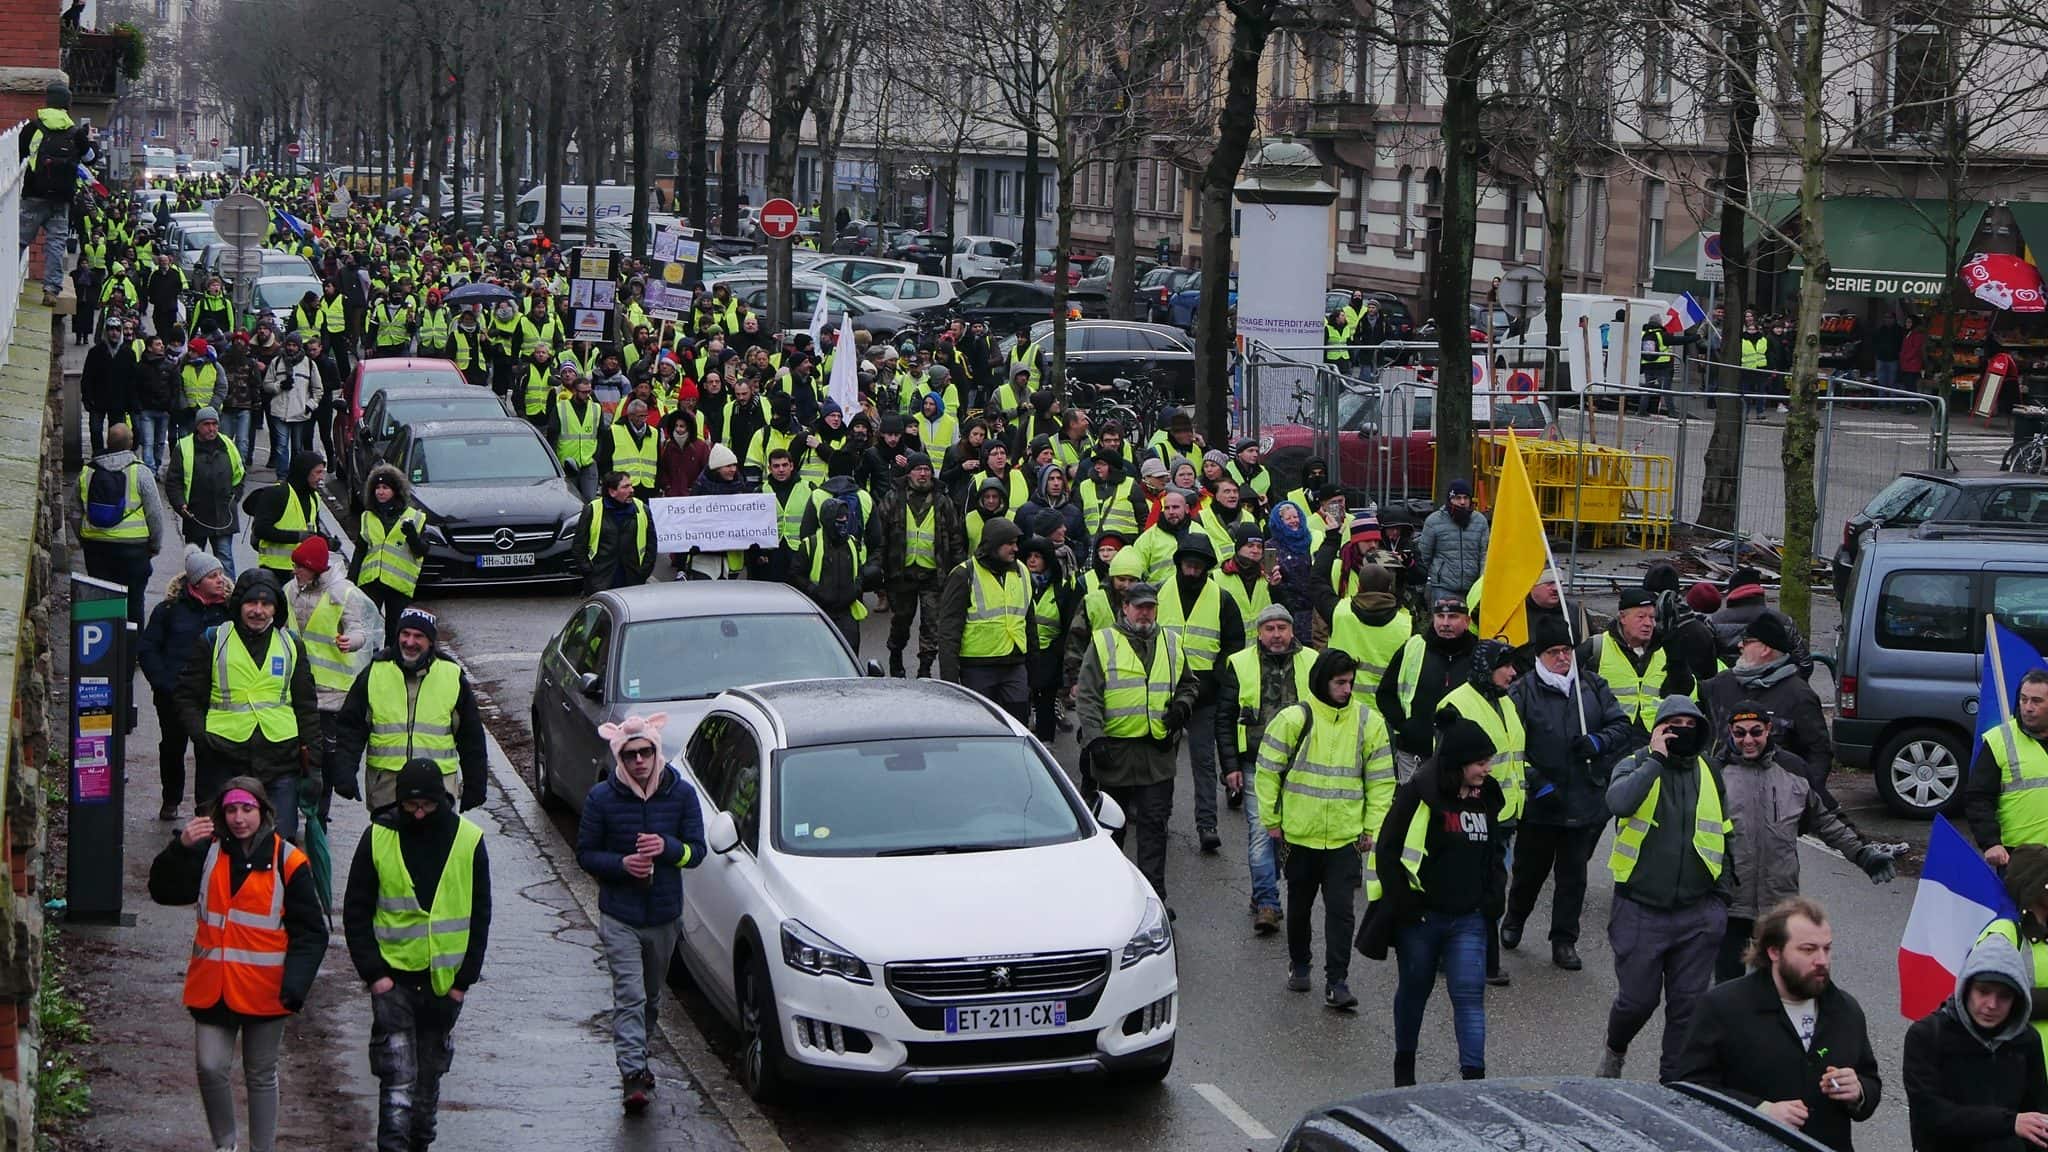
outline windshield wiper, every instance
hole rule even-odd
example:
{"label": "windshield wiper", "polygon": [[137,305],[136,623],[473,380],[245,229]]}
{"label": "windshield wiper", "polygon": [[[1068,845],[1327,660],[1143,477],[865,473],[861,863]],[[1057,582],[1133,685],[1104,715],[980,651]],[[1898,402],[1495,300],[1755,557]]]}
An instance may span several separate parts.
{"label": "windshield wiper", "polygon": [[895,857],[946,854],[960,854],[1007,850],[1024,846],[1016,843],[993,843],[991,844],[951,844],[886,850],[876,853],[876,857]]}

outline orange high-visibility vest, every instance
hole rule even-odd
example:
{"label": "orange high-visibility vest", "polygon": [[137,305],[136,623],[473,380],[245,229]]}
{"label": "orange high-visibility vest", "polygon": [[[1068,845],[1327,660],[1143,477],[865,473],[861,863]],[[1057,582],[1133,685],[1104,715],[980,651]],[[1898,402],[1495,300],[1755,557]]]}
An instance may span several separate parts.
{"label": "orange high-visibility vest", "polygon": [[279,1016],[288,1014],[280,1000],[288,942],[283,920],[285,886],[308,859],[301,850],[273,836],[273,861],[270,870],[250,869],[238,891],[231,891],[231,865],[223,857],[218,841],[209,848],[201,879],[197,913],[197,927],[182,999],[189,1008],[209,1008],[221,1003],[237,1013],[254,1016]]}

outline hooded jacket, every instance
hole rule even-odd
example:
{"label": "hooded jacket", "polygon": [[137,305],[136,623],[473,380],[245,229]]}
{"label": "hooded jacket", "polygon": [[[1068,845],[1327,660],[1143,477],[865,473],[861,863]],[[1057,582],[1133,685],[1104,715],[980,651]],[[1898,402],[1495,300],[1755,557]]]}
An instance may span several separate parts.
{"label": "hooded jacket", "polygon": [[188,590],[185,576],[181,573],[171,580],[161,601],[152,610],[138,643],[138,662],[153,693],[160,705],[175,707],[174,694],[187,660],[192,656],[200,635],[208,629],[228,621],[228,600],[209,606]]}
{"label": "hooded jacket", "polygon": [[[1911,1025],[1906,1032],[1902,1074],[1910,1108],[1912,1145],[1915,1152],[2026,1152],[2032,1147],[2014,1133],[2014,1121],[2020,1112],[2048,1112],[2048,1068],[2029,1022],[2032,1010],[2031,977],[2025,960],[2007,939],[1990,935],[1974,945],[1958,975],[1955,993],[1937,1010]],[[2015,1000],[2002,1025],[1989,1033],[1977,1025],[1967,1010],[1967,989],[1976,980],[1994,980],[2014,990]]]}
{"label": "hooded jacket", "polygon": [[[1447,771],[1433,758],[1425,762],[1407,782],[1399,786],[1373,849],[1372,865],[1383,895],[1368,908],[1356,942],[1360,953],[1372,959],[1384,959],[1398,928],[1417,919],[1432,908],[1430,893],[1416,889],[1401,858],[1408,829],[1419,806],[1428,805],[1433,813],[1478,812],[1495,822],[1506,801],[1497,779],[1490,774],[1482,780],[1479,797],[1460,798],[1456,765]],[[1507,834],[1496,828],[1487,843],[1492,856],[1481,911],[1489,916],[1498,915],[1505,906]],[[1430,822],[1426,835],[1426,852],[1434,854],[1443,838],[1452,834],[1449,823],[1441,817]]]}
{"label": "hooded jacket", "polygon": [[[829,497],[819,505],[827,515],[818,531],[804,537],[791,559],[789,573],[791,586],[811,598],[822,611],[832,615],[846,614],[860,599],[863,588],[879,580],[881,568],[865,550],[856,555],[841,524],[833,521],[834,515],[842,519],[846,516],[844,501]],[[819,562],[819,578],[814,583],[811,578],[812,557],[821,549],[825,551]]]}
{"label": "hooded jacket", "polygon": [[[1021,534],[1013,523],[1004,518],[990,523],[973,558],[951,570],[941,591],[938,618],[938,637],[941,678],[959,684],[963,666],[1001,667],[1022,664],[1029,667],[1038,650],[1037,629],[1025,627],[1026,649],[1023,653],[993,657],[961,657],[960,652],[974,577],[973,569],[978,566],[993,574],[1001,575],[1006,567],[996,556],[1001,546],[1020,541]],[[1021,561],[1012,561],[1010,566],[1024,574],[1028,587],[1029,579]]]}
{"label": "hooded jacket", "polygon": [[[1103,731],[1106,718],[1104,699],[1106,675],[1093,643],[1080,655],[1080,671],[1076,694],[1077,740],[1087,760],[1088,774],[1101,787],[1135,787],[1173,780],[1177,771],[1181,732],[1171,732],[1165,740],[1155,741],[1147,737],[1121,739],[1105,737]],[[1142,666],[1149,668],[1158,644],[1162,643],[1165,629],[1155,626],[1148,637],[1134,634],[1120,617],[1114,626],[1131,645]],[[1183,669],[1167,708],[1177,707],[1183,718],[1190,717],[1201,690],[1193,672]],[[1207,739],[1214,733],[1196,732],[1194,738]]]}
{"label": "hooded jacket", "polygon": [[907,514],[914,509],[921,519],[926,510],[933,513],[935,572],[942,577],[958,566],[967,555],[961,510],[934,477],[923,491],[913,488],[907,475],[897,480],[880,501],[875,519],[880,543],[878,552],[883,572],[892,579],[905,575],[907,559]]}
{"label": "hooded jacket", "polygon": [[1040,468],[1033,490],[1033,499],[1025,504],[1018,514],[1020,526],[1035,534],[1045,535],[1045,528],[1040,522],[1049,514],[1057,516],[1066,525],[1068,545],[1078,547],[1085,541],[1086,524],[1081,507],[1071,491],[1071,484],[1057,497],[1049,496],[1046,491],[1046,479],[1054,470],[1065,472],[1057,463]]}
{"label": "hooded jacket", "polygon": [[[372,655],[384,636],[381,614],[375,603],[346,578],[340,566],[332,566],[319,574],[311,588],[302,588],[295,577],[285,581],[285,589],[291,604],[293,620],[303,627],[324,598],[332,597],[343,610],[339,632],[351,641],[349,656],[364,654]],[[346,691],[318,686],[316,682],[316,693],[322,712],[333,712],[341,707],[346,695]]]}
{"label": "hooded jacket", "polygon": [[[321,746],[321,721],[316,690],[303,645],[285,629],[286,599],[274,573],[258,567],[242,571],[227,604],[226,622],[200,633],[180,672],[175,696],[184,728],[191,734],[197,750],[195,758],[212,766],[208,773],[218,779],[245,774],[268,783],[301,770],[301,748],[316,749]],[[290,687],[291,704],[297,723],[297,735],[292,739],[273,743],[257,728],[246,741],[217,740],[205,733],[205,718],[210,707],[214,672],[213,648],[218,628],[232,629],[231,642],[245,643],[253,659],[261,661],[267,653],[272,632],[278,632],[295,651]],[[271,627],[259,633],[248,633],[240,623],[240,607],[252,588],[267,584],[278,605]]]}
{"label": "hooded jacket", "polygon": [[[299,543],[320,531],[317,521],[320,497],[310,483],[310,471],[316,462],[324,463],[315,453],[293,453],[285,482],[254,489],[243,498],[242,511],[251,515],[251,536],[254,543],[269,541],[295,547]],[[313,512],[314,522],[305,530],[279,529],[277,524],[285,508],[285,491],[288,485]]]}
{"label": "hooded jacket", "polygon": [[1735,707],[1747,700],[1768,710],[1783,735],[1783,747],[1804,761],[1808,779],[1819,789],[1823,789],[1833,766],[1834,752],[1829,725],[1817,694],[1798,667],[1796,657],[1789,654],[1759,669],[1734,668],[1716,675],[1703,686],[1700,702],[1712,721],[1716,754],[1725,753],[1728,720]]}
{"label": "hooded jacket", "polygon": [[[700,804],[695,789],[670,765],[662,764],[651,793],[643,798],[622,775],[623,769],[616,767],[586,797],[578,824],[576,855],[579,865],[598,882],[601,914],[637,927],[652,927],[677,921],[685,900],[680,870],[700,864],[707,854]],[[632,878],[624,866],[624,858],[636,851],[637,837],[644,833],[660,835],[665,844],[648,879]]]}
{"label": "hooded jacket", "polygon": [[[387,533],[394,527],[409,504],[410,485],[403,472],[389,463],[379,463],[371,469],[364,483],[361,504],[365,518],[374,518]],[[358,581],[368,550],[358,546],[351,555],[348,576],[351,582]],[[372,494],[380,479],[389,482],[395,491],[392,500],[382,505],[375,502]],[[403,537],[406,546],[415,557],[423,559],[427,553],[427,546],[416,533]]]}
{"label": "hooded jacket", "polygon": [[[373,828],[366,828],[353,855],[343,902],[344,931],[350,957],[359,978],[366,986],[386,977],[413,989],[428,989],[431,971],[403,972],[391,968],[385,961],[374,937],[374,918],[380,885],[372,854]],[[395,804],[372,817],[372,824],[398,830],[401,854],[421,907],[430,907],[453,845],[460,817],[444,803],[425,819],[414,819]],[[466,991],[480,978],[493,911],[486,836],[476,842],[472,867],[471,917],[465,957],[454,978],[453,988]]]}
{"label": "hooded jacket", "polygon": [[1490,539],[1490,528],[1486,515],[1475,508],[1464,525],[1458,525],[1447,508],[1438,508],[1426,518],[1416,543],[1416,558],[1423,571],[1431,602],[1441,595],[1466,593],[1482,574]]}

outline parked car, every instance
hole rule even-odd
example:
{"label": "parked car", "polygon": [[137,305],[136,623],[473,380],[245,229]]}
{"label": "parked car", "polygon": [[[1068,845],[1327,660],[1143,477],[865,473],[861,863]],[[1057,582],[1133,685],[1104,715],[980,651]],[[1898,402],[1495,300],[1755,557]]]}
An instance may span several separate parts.
{"label": "parked car", "polygon": [[1906,528],[1930,521],[1972,521],[1999,524],[2048,524],[2048,476],[1986,470],[1966,471],[1915,470],[1904,472],[1870,499],[1863,509],[1844,522],[1841,539],[1833,559],[1832,585],[1837,601],[1842,601],[1854,581],[1854,571],[1864,535],[1876,528]]}
{"label": "parked car", "polygon": [[970,284],[999,276],[1004,264],[1016,254],[1016,245],[1011,241],[991,236],[965,235],[955,237],[952,250],[953,262],[952,275]]}
{"label": "parked car", "polygon": [[739,1078],[754,1099],[772,1101],[797,1079],[922,1084],[1108,1074],[1153,1083],[1170,1071],[1178,1022],[1175,938],[1164,906],[1111,838],[1124,813],[1105,793],[1091,806],[1027,728],[971,691],[941,681],[876,678],[785,682],[728,690],[712,702],[675,762],[701,798],[709,857],[693,872],[683,914],[681,957],[708,1001],[738,1030]]}
{"label": "parked car", "polygon": [[1688,1083],[1665,1085],[1614,1079],[1544,1077],[1457,1081],[1378,1091],[1312,1110],[1285,1136],[1280,1152],[1507,1152],[1525,1149],[1603,1148],[1641,1152],[1821,1152],[1823,1146],[1766,1116],[1756,1108],[1718,1092]]}
{"label": "parked car", "polygon": [[251,284],[245,319],[259,318],[268,315],[277,317],[282,331],[291,311],[303,298],[308,291],[319,297],[322,290],[322,282],[312,276],[288,275],[262,275]]}
{"label": "parked car", "polygon": [[[1094,258],[1088,254],[1077,252],[1070,252],[1065,265],[1065,273],[1069,286],[1077,286],[1085,275]],[[1037,277],[1040,282],[1051,284],[1055,282],[1055,261],[1050,259],[1037,265],[1040,270]]]}
{"label": "parked car", "polygon": [[[828,326],[837,329],[841,315],[851,315],[856,331],[869,331],[876,339],[892,339],[898,331],[916,325],[913,317],[896,309],[877,307],[865,301],[846,285],[815,276],[810,268],[804,267],[792,283],[789,323],[796,328],[807,324],[817,304],[820,288],[826,292],[826,317]],[[767,281],[764,275],[730,276],[722,281],[755,312],[765,316],[767,305]]]}
{"label": "parked car", "polygon": [[425,357],[391,357],[357,360],[348,378],[344,381],[333,416],[333,434],[337,444],[347,443],[353,436],[367,406],[380,392],[428,388],[474,388],[452,361]]}
{"label": "parked car", "polygon": [[717,695],[735,686],[792,679],[811,680],[861,676],[862,668],[830,620],[809,598],[785,585],[741,580],[697,583],[662,582],[598,593],[586,599],[542,650],[535,676],[531,718],[535,793],[545,807],[580,809],[587,792],[613,766],[607,743],[596,733],[601,724],[667,711],[677,739],[694,729]]}
{"label": "parked car", "polygon": [[1199,270],[1170,267],[1153,267],[1133,286],[1132,317],[1155,323],[1167,323],[1170,318],[1170,302],[1174,294],[1187,285],[1196,283],[1199,277]]}
{"label": "parked car", "polygon": [[870,221],[854,220],[840,230],[831,247],[832,253],[848,255],[879,256],[886,254],[897,237],[913,231],[902,227]]}
{"label": "parked car", "polygon": [[[1194,377],[1194,349],[1187,335],[1164,325],[1114,320],[1081,320],[1067,324],[1066,369],[1070,376],[1092,384],[1107,385],[1117,379],[1148,375],[1158,382],[1170,403],[1192,402]],[[1033,325],[1031,335],[1045,357],[1050,357],[1052,342],[1052,321],[1046,320]],[[1005,363],[1015,344],[1015,335],[1002,340],[997,350]],[[1146,413],[1147,418],[1156,419],[1157,413]]]}
{"label": "parked car", "polygon": [[350,510],[360,510],[361,484],[375,464],[383,458],[384,449],[406,425],[432,420],[492,418],[517,415],[505,399],[488,389],[464,383],[413,385],[398,391],[379,391],[363,406],[361,419],[335,429],[335,468],[347,484]]}
{"label": "parked car", "polygon": [[915,273],[916,267],[913,263],[870,257],[828,255],[824,258],[806,265],[806,273],[828,277],[847,285],[852,285],[870,276],[892,273]]}
{"label": "parked car", "polygon": [[425,513],[427,523],[421,534],[429,550],[422,564],[421,585],[493,584],[579,581],[573,562],[575,529],[584,505],[566,483],[559,461],[538,430],[521,418],[502,418],[426,421],[403,427],[387,448],[384,459],[399,469],[411,483],[411,502]]}
{"label": "parked car", "polygon": [[965,287],[960,281],[948,278],[904,273],[883,273],[866,277],[852,284],[853,290],[863,297],[905,311],[949,302],[956,298]]}
{"label": "parked car", "polygon": [[906,231],[895,234],[883,255],[888,258],[907,261],[917,265],[917,271],[924,275],[947,276],[947,257],[951,246],[944,233],[929,231]]}
{"label": "parked car", "polygon": [[[928,318],[943,320],[958,318],[971,323],[978,321],[988,324],[992,332],[1015,332],[1017,325],[1051,319],[1054,302],[1054,287],[1048,284],[1017,281],[986,281],[969,287],[951,302],[919,309],[914,313],[922,320]],[[1088,295],[1070,292],[1068,300],[1070,320],[1089,315],[1099,315],[1106,310],[1106,299],[1098,294]]]}
{"label": "parked car", "polygon": [[1977,711],[1997,704],[1979,700],[1979,655],[1985,651],[1987,613],[2037,647],[2048,651],[2048,529],[2028,522],[1993,525],[1929,521],[1912,528],[1878,528],[1865,533],[1842,616],[1837,652],[1836,718],[1832,730],[1839,763],[1870,769],[1880,797],[1895,813],[1929,819],[1958,802],[1973,750]]}
{"label": "parked car", "polygon": [[[1076,287],[1105,294],[1110,292],[1113,280],[1115,259],[1113,255],[1105,254],[1098,256],[1089,264],[1080,280],[1075,283]],[[1143,279],[1144,275],[1160,264],[1155,257],[1139,255],[1133,261],[1135,268],[1134,284]]]}
{"label": "parked car", "polygon": [[[1201,300],[1201,281],[1199,275],[1173,293],[1169,300],[1167,322],[1186,331],[1193,332]],[[1237,278],[1233,272],[1229,279],[1228,307],[1233,313],[1237,306]]]}
{"label": "parked car", "polygon": [[[1339,397],[1337,483],[1352,489],[1376,492],[1384,479],[1395,496],[1429,497],[1434,491],[1435,445],[1433,386],[1417,384],[1410,387],[1406,412],[1381,413],[1380,392],[1360,386]],[[1262,457],[1273,474],[1276,491],[1298,486],[1302,467],[1315,456],[1315,412],[1304,412],[1299,420],[1261,423]],[[1547,403],[1537,400],[1505,404],[1483,394],[1473,395],[1473,417],[1476,432],[1506,432],[1534,439],[1556,436],[1555,414]]]}
{"label": "parked car", "polygon": [[210,223],[197,222],[175,229],[175,260],[189,274],[194,271],[200,258],[208,246],[219,242],[219,237]]}
{"label": "parked car", "polygon": [[[1033,249],[1032,274],[1031,278],[1038,278],[1056,263],[1056,254],[1052,248],[1040,247]],[[1010,260],[1005,263],[997,278],[1017,280],[1025,279],[1022,258],[1024,250],[1020,247]]]}

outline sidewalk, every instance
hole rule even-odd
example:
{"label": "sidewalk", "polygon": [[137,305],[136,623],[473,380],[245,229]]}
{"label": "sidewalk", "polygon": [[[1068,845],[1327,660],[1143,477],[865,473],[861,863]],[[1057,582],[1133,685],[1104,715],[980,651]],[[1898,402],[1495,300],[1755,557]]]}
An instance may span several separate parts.
{"label": "sidewalk", "polygon": [[[558,869],[564,859],[539,850],[553,835],[494,740],[490,800],[468,816],[484,827],[493,873],[493,935],[482,980],[469,996],[455,1034],[455,1061],[443,1085],[438,1146],[454,1149],[740,1149],[743,1144],[663,1039],[655,1039],[659,1095],[646,1117],[626,1119],[609,1041],[610,986],[586,907]],[[129,739],[124,828],[124,907],[137,921],[130,928],[67,926],[72,982],[85,1002],[96,1037],[78,1053],[94,1086],[94,1114],[78,1126],[73,1148],[115,1150],[200,1149],[208,1142],[193,1069],[193,1029],[180,998],[193,929],[192,909],[156,907],[146,894],[149,865],[177,826],[154,819],[161,797],[156,761],[157,727],[148,687],[137,675],[139,725]],[[349,962],[336,910],[330,951],[304,1011],[288,1027],[280,1075],[281,1109],[277,1148],[363,1149],[374,1145],[377,1083],[368,1066],[369,1001]],[[331,831],[337,904],[353,852],[368,823],[361,805],[336,798]],[[182,545],[167,544],[157,561],[149,598],[152,607],[182,563]],[[245,542],[238,542],[238,567],[255,564]],[[58,651],[58,676],[68,676],[67,653]]]}

